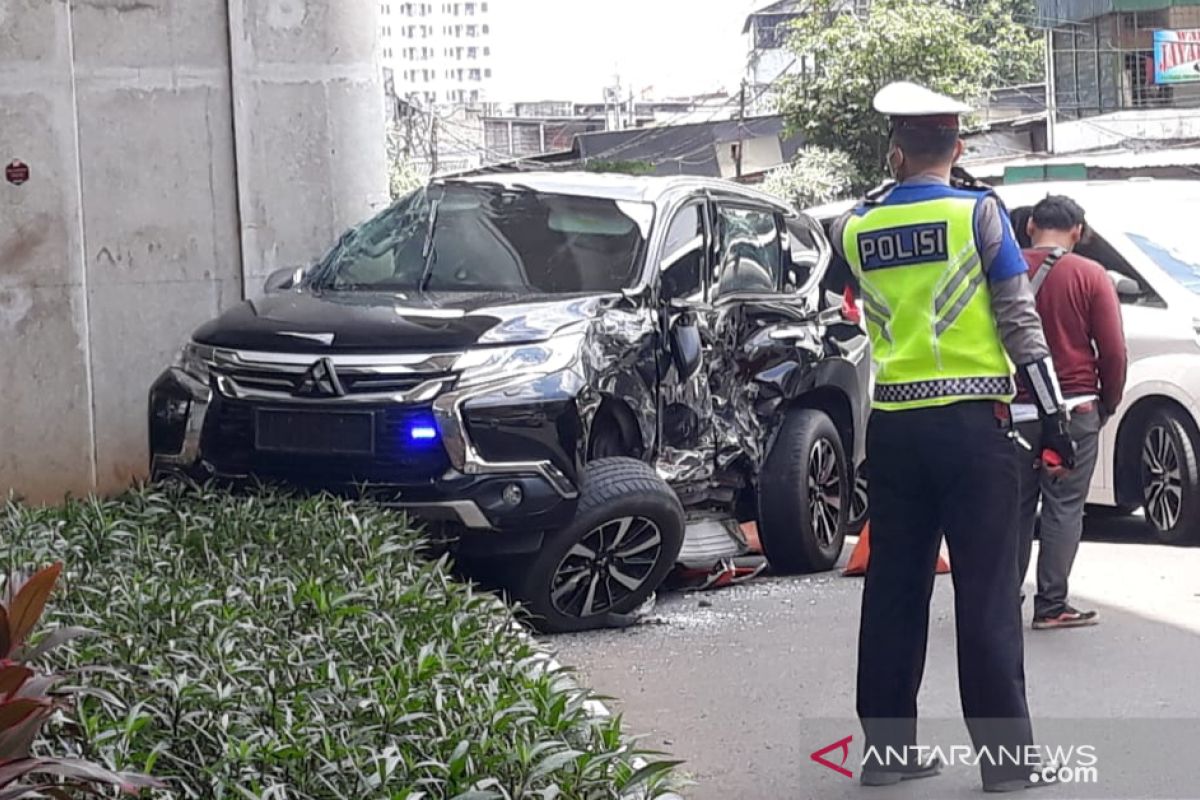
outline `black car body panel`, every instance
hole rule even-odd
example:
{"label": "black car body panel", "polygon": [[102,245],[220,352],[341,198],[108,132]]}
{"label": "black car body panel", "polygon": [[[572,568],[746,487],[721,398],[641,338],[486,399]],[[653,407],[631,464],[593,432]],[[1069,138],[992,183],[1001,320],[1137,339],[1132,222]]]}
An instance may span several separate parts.
{"label": "black car body panel", "polygon": [[461,350],[474,345],[535,342],[547,339],[563,327],[595,317],[604,299],[592,296],[573,298],[537,297],[492,294],[323,292],[296,292],[292,291],[246,301],[196,330],[193,341],[214,346],[267,351],[371,353],[399,350],[412,351]]}
{"label": "black car body panel", "polygon": [[[613,237],[621,237],[623,258],[637,252],[627,278],[605,277],[603,290],[574,291],[462,291],[421,285],[428,273],[404,288],[339,288],[325,280],[333,255],[291,286],[245,302],[198,329],[182,357],[151,388],[150,409],[151,472],[238,481],[255,478],[348,493],[364,491],[467,531],[550,532],[572,516],[583,465],[601,455],[628,455],[653,464],[689,508],[748,509],[761,465],[787,409],[799,404],[820,408],[832,416],[855,463],[862,458],[869,372],[866,337],[855,320],[837,317],[837,304],[819,286],[831,252],[818,225],[769,197],[718,181],[521,175],[491,176],[477,187],[512,185],[515,205],[535,189],[553,198],[599,197],[637,223],[571,210],[549,226],[577,225],[561,238],[574,251],[584,285]],[[442,282],[478,281],[483,268],[462,261],[449,238],[432,257],[426,241],[425,266],[444,263]],[[412,237],[431,219],[476,234],[484,225],[439,215],[434,202],[424,218],[397,217]],[[342,240],[371,240],[373,220]],[[500,200],[482,221],[506,220]],[[524,273],[537,268],[510,254]],[[414,243],[405,263],[417,268]],[[694,237],[676,235],[694,223]],[[682,352],[698,348],[699,362]]]}

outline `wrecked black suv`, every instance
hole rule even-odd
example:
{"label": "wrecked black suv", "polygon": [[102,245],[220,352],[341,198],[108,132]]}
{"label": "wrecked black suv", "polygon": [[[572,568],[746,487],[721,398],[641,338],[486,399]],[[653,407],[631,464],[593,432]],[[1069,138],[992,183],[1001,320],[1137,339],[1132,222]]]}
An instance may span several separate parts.
{"label": "wrecked black suv", "polygon": [[709,562],[745,551],[744,523],[753,522],[774,571],[828,570],[840,555],[855,465],[862,457],[870,356],[854,303],[826,293],[820,286],[831,252],[819,224],[764,194],[716,180],[528,173],[436,181],[349,232],[313,267],[271,275],[264,297],[243,303],[201,327],[150,391],[151,473],[205,479],[278,481],[305,488],[366,494],[410,511],[451,535],[461,560],[503,562],[513,587],[545,629],[560,630],[619,623],[645,603],[675,564]]}

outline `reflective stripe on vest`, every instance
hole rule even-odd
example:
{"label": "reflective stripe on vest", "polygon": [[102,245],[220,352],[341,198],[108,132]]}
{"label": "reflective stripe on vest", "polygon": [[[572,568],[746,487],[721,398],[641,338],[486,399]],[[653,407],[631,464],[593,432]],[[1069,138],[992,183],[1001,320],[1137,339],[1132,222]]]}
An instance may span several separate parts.
{"label": "reflective stripe on vest", "polygon": [[970,399],[1011,400],[1014,394],[1012,369],[992,315],[990,294],[973,230],[977,197],[949,196],[908,203],[900,202],[869,206],[862,215],[851,215],[843,231],[843,250],[861,286],[877,372],[874,407],[882,411],[939,406]]}

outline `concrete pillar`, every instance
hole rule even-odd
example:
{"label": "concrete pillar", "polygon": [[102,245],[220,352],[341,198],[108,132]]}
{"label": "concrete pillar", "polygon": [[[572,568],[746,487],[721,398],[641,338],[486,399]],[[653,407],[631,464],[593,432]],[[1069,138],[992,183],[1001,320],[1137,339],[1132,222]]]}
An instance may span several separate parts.
{"label": "concrete pillar", "polygon": [[306,265],[323,253],[342,231],[388,203],[381,73],[376,60],[378,4],[372,0],[229,0],[244,275],[248,294],[258,294],[263,280],[274,269]]}
{"label": "concrete pillar", "polygon": [[145,471],[145,390],[193,327],[240,299],[241,291],[225,0],[159,0],[152,2],[74,0],[70,5],[77,110],[91,370],[91,404],[94,422],[95,488],[104,492],[120,490]]}
{"label": "concrete pillar", "polygon": [[[84,252],[69,13],[65,4],[35,0],[0,0],[0,496],[12,488],[40,496],[39,486],[83,489],[92,485],[94,474],[86,274],[83,265]],[[3,167],[18,159],[30,167],[29,181],[19,187],[3,177]]]}
{"label": "concrete pillar", "polygon": [[[145,396],[150,383],[195,326],[249,294],[256,294],[263,276],[278,266],[308,262],[330,244],[339,231],[386,201],[381,87],[374,65],[377,4],[364,0],[0,0],[0,495],[14,490],[34,500],[56,500],[65,492],[116,491],[144,473],[146,462]],[[2,167],[14,159],[30,165],[30,180],[19,187],[3,181]]]}

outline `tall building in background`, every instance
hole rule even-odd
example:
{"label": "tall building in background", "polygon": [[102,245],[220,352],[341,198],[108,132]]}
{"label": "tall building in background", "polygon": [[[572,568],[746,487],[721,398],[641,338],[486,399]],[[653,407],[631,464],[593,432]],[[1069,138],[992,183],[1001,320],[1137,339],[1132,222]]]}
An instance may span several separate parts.
{"label": "tall building in background", "polygon": [[381,2],[381,42],[384,67],[392,70],[396,96],[427,108],[459,105],[478,106],[486,102],[493,82],[492,30],[491,25],[493,2],[459,0],[455,2]]}

